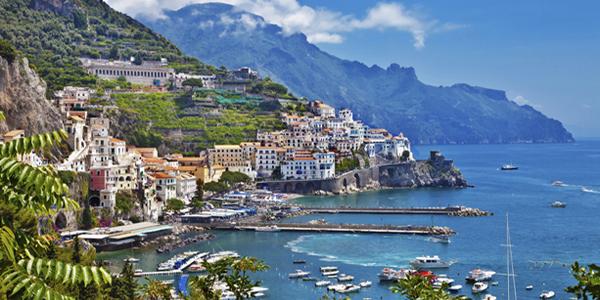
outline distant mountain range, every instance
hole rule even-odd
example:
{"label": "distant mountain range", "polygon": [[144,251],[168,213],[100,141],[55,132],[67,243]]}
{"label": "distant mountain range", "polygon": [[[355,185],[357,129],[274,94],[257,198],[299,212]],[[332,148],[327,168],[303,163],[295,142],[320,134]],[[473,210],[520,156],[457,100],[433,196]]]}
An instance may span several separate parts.
{"label": "distant mountain range", "polygon": [[307,41],[306,36],[302,34],[284,35],[280,27],[266,23],[262,17],[243,11],[233,6],[219,3],[189,5],[177,11],[165,11],[166,18],[152,20],[141,18],[141,22],[168,38],[186,53],[214,65],[232,68],[247,66],[257,69],[261,73],[285,84],[298,96],[305,96],[311,99],[322,99],[338,108],[349,107],[355,111],[355,115],[373,126],[386,127],[394,133],[403,132],[416,143],[507,143],[530,142],[573,142],[573,137],[560,122],[549,118],[528,105],[519,105],[507,99],[504,91],[459,84],[446,87],[437,87],[425,84],[418,80],[413,68],[392,64],[385,69],[375,65],[370,67],[360,62],[344,60],[327,53]]}

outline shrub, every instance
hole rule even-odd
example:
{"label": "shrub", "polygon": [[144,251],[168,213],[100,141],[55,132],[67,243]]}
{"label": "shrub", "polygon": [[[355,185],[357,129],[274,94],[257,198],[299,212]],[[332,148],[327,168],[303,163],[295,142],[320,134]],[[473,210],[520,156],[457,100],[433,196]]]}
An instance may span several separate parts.
{"label": "shrub", "polygon": [[15,59],[17,56],[17,52],[13,45],[9,42],[7,40],[1,39],[0,40],[0,57],[2,57],[8,61],[9,63],[13,63]]}

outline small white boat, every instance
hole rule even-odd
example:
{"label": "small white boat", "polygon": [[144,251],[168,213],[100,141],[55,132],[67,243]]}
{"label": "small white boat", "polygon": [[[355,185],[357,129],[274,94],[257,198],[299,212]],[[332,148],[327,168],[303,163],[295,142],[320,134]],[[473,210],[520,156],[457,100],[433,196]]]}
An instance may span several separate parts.
{"label": "small white boat", "polygon": [[510,164],[506,164],[501,167],[501,170],[505,171],[518,170],[519,168],[520,167]]}
{"label": "small white boat", "polygon": [[354,277],[350,275],[342,274],[338,277],[338,282],[341,282],[350,281],[354,280]]}
{"label": "small white boat", "polygon": [[336,291],[336,290],[344,287],[346,285],[344,284],[333,284],[328,286],[327,285],[327,289],[331,291]]}
{"label": "small white boat", "polygon": [[324,272],[337,271],[338,269],[337,267],[333,266],[323,266],[325,267],[320,267],[320,272]]}
{"label": "small white boat", "polygon": [[411,266],[415,268],[416,269],[434,269],[449,268],[452,264],[452,262],[448,261],[441,260],[439,256],[435,255],[436,256],[424,256],[416,257],[416,259],[410,262]]}
{"label": "small white boat", "polygon": [[363,288],[369,287],[373,284],[372,283],[371,281],[363,281],[359,283],[360,287]]}
{"label": "small white boat", "polygon": [[498,281],[495,281],[491,282],[491,285],[494,286],[498,286],[499,284],[499,282]]}
{"label": "small white boat", "polygon": [[141,261],[139,260],[141,259],[130,257],[129,257],[122,260],[125,262],[134,263]]}
{"label": "small white boat", "polygon": [[555,292],[553,291],[544,291],[540,294],[539,298],[542,299],[550,299],[554,297],[555,296]]}
{"label": "small white boat", "polygon": [[595,193],[595,191],[591,189],[589,189],[585,187],[581,187],[581,191],[583,192],[590,193]]}
{"label": "small white boat", "polygon": [[311,274],[309,273],[311,272],[301,270],[297,270],[294,272],[289,274],[288,277],[292,279],[301,278],[305,277]]}
{"label": "small white boat", "polygon": [[411,270],[407,270],[401,269],[397,270],[390,268],[384,268],[378,275],[380,282],[397,281],[403,279],[405,279],[407,275],[411,272]]}
{"label": "small white boat", "polygon": [[528,290],[528,291],[533,289],[533,285],[528,285],[524,288],[527,290]]}
{"label": "small white boat", "polygon": [[471,283],[478,282],[487,281],[491,280],[496,273],[495,271],[480,269],[474,269],[470,271],[468,276],[466,277],[466,281]]}
{"label": "small white boat", "polygon": [[359,291],[361,287],[357,285],[349,284],[347,284],[342,287],[335,290],[338,293],[350,293]]}
{"label": "small white boat", "polygon": [[266,296],[266,294],[261,292],[257,292],[259,293],[254,293],[252,296],[252,297],[257,298],[261,298]]}
{"label": "small white boat", "polygon": [[552,186],[560,187],[564,187],[567,186],[564,182],[560,181],[556,180],[558,181],[553,181],[552,184]]}
{"label": "small white boat", "polygon": [[318,287],[329,286],[331,282],[328,280],[323,280],[315,282],[315,286]]}
{"label": "small white boat", "polygon": [[497,297],[490,294],[486,294],[483,298],[483,300],[496,300],[497,298]]}
{"label": "small white boat", "polygon": [[552,209],[553,208],[564,208],[566,207],[566,203],[558,201],[556,201],[551,204]]}
{"label": "small white boat", "polygon": [[457,292],[461,290],[463,286],[459,284],[455,285],[453,285],[449,287],[448,286],[448,291],[453,292]]}
{"label": "small white boat", "polygon": [[484,282],[475,282],[473,286],[472,287],[472,293],[476,294],[479,293],[480,293],[488,289],[488,284]]}
{"label": "small white boat", "polygon": [[339,276],[337,275],[330,275],[325,277],[329,278],[336,278]]}
{"label": "small white boat", "polygon": [[322,272],[323,277],[324,276],[328,276],[335,275],[339,274],[339,271],[337,270],[333,271],[330,271]]}
{"label": "small white boat", "polygon": [[256,226],[255,231],[262,232],[273,232],[280,231],[279,227],[275,225],[270,225],[272,226],[257,227]]}

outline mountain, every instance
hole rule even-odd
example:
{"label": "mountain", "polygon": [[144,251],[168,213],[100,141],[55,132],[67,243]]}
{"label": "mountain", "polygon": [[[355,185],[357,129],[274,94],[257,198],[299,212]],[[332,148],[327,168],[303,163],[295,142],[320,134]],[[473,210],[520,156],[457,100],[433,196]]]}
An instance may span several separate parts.
{"label": "mountain", "polygon": [[504,91],[461,84],[436,87],[422,83],[417,77],[414,69],[393,64],[384,69],[376,65],[370,67],[360,62],[344,60],[327,53],[307,41],[306,36],[302,34],[285,35],[280,27],[265,22],[263,18],[226,4],[210,3],[190,5],[176,11],[165,11],[165,18],[153,19],[140,18],[140,21],[171,40],[185,52],[213,65],[223,65],[229,68],[249,66],[289,87],[295,94],[313,99],[321,99],[338,107],[348,107],[354,110],[356,116],[373,126],[384,127],[395,133],[403,132],[416,143],[504,143],[527,142],[573,142],[573,137],[559,121],[548,118],[530,106],[517,104],[507,99]]}
{"label": "mountain", "polygon": [[126,59],[132,56],[138,56],[143,59],[154,60],[166,57],[171,65],[180,71],[203,73],[211,73],[217,70],[202,63],[195,58],[187,57],[173,44],[132,18],[114,10],[101,0],[0,0],[0,39],[7,40],[28,57],[32,67],[48,83],[48,95],[66,85],[93,86],[96,82],[96,78],[87,74],[78,59],[80,57]]}

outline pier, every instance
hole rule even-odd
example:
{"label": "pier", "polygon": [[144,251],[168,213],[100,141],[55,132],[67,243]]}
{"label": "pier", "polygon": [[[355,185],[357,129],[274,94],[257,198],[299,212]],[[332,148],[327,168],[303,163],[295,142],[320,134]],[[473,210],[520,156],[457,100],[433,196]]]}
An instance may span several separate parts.
{"label": "pier", "polygon": [[182,274],[184,270],[192,264],[201,259],[209,255],[209,252],[203,252],[195,255],[189,259],[184,262],[179,268],[173,270],[159,271],[142,272],[134,273],[134,277],[152,276],[169,275]]}
{"label": "pier", "polygon": [[[278,231],[316,232],[330,233],[328,232],[345,233],[361,233],[384,234],[398,234],[421,235],[451,235],[455,233],[451,228],[435,226],[418,226],[406,225],[402,226],[392,225],[347,224],[317,224],[295,223],[281,223],[277,224],[267,223],[240,223],[238,224],[213,224],[212,229],[221,230],[258,230],[263,232]],[[276,226],[276,230],[259,230],[270,226]]]}
{"label": "pier", "polygon": [[411,208],[383,208],[385,207],[374,208],[338,207],[333,208],[319,207],[303,207],[302,210],[312,213],[319,213],[336,214],[340,213],[351,214],[413,214],[438,215],[461,216],[484,216],[489,215],[492,213],[475,208],[470,208],[462,206],[449,206],[447,207],[433,207]]}

